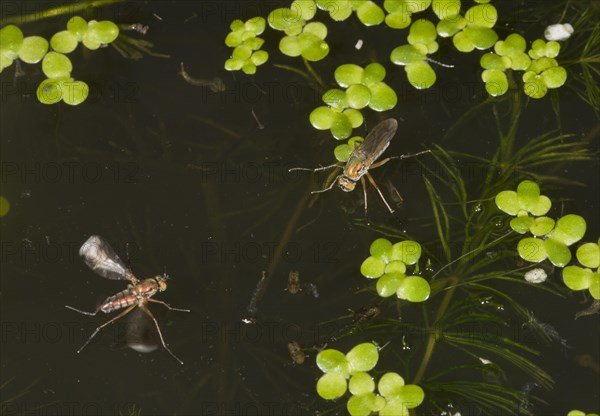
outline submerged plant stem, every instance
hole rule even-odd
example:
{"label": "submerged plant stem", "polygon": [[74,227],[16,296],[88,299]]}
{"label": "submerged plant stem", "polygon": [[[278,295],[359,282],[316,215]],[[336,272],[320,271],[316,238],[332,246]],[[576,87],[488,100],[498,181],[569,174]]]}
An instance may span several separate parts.
{"label": "submerged plant stem", "polygon": [[76,12],[90,8],[93,8],[105,6],[123,1],[124,0],[94,0],[78,3],[70,3],[66,5],[53,8],[39,12],[40,11],[24,15],[11,16],[1,19],[0,20],[0,26],[3,26],[9,23],[16,24],[21,24],[33,22],[66,14],[72,14]]}
{"label": "submerged plant stem", "polygon": [[444,296],[439,308],[433,321],[433,330],[430,326],[430,331],[424,355],[418,370],[411,384],[418,384],[423,377],[434,351],[436,342],[437,342],[439,335],[435,328],[436,324],[446,311],[449,305],[456,288],[456,284],[460,279],[456,276],[452,276],[447,279],[447,285],[451,286]]}

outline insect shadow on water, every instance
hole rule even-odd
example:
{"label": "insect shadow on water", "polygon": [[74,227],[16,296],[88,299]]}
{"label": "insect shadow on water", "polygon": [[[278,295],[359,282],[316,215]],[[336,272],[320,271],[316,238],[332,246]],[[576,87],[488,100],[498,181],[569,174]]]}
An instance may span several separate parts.
{"label": "insect shadow on water", "polygon": [[368,209],[365,176],[376,190],[391,214],[395,213],[370,174],[368,169],[374,169],[381,166],[394,159],[404,159],[417,156],[426,153],[430,153],[430,150],[423,151],[412,154],[388,157],[378,162],[375,161],[382,155],[389,145],[397,130],[398,126],[398,122],[394,119],[390,118],[382,121],[371,130],[363,142],[354,149],[345,165],[335,164],[317,168],[295,168],[289,169],[290,172],[298,170],[315,172],[325,170],[332,168],[342,168],[343,172],[334,179],[329,186],[323,189],[310,192],[313,194],[325,192],[330,190],[336,185],[345,192],[350,192],[354,190],[357,182],[360,180],[363,187],[365,215],[366,217]]}
{"label": "insect shadow on water", "polygon": [[163,336],[157,321],[147,305],[150,302],[162,304],[170,310],[186,312],[191,312],[187,309],[174,308],[165,302],[151,298],[157,293],[165,291],[167,287],[166,281],[169,277],[165,274],[142,280],[137,279],[105,240],[101,236],[93,235],[80,248],[79,253],[88,267],[101,276],[113,280],[130,280],[128,288],[108,298],[98,306],[94,312],[88,312],[66,305],[67,308],[85,315],[95,316],[100,311],[107,313],[123,309],[118,315],[96,328],[92,334],[76,353],[80,353],[89,343],[100,330],[125,316],[138,307],[153,321],[164,349],[181,364],[183,363],[168,347],[164,340]]}

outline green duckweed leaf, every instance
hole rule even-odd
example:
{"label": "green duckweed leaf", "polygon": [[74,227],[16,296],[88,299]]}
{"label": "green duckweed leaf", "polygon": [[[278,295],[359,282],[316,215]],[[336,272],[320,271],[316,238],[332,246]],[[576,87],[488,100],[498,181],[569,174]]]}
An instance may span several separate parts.
{"label": "green duckweed leaf", "polygon": [[425,54],[418,50],[415,46],[411,45],[403,45],[395,48],[392,52],[390,56],[390,60],[397,65],[406,65],[415,62],[421,62],[426,58],[426,54]]}
{"label": "green duckweed leaf", "polygon": [[407,77],[412,86],[419,89],[425,89],[431,87],[435,83],[436,79],[436,74],[428,63],[423,61],[411,63],[405,66],[405,70],[407,74]]}
{"label": "green duckweed leaf", "polygon": [[23,39],[22,45],[18,53],[19,59],[26,63],[33,64],[39,62],[44,56],[47,53],[49,44],[47,40],[39,36],[29,36]]}
{"label": "green duckweed leaf", "polygon": [[375,383],[372,377],[368,373],[364,372],[354,372],[348,382],[348,388],[350,392],[354,395],[362,395],[368,393],[372,393],[375,388]]}
{"label": "green duckweed leaf", "polygon": [[321,130],[327,130],[331,128],[337,115],[329,107],[321,106],[311,112],[309,117],[311,125],[315,128]]}
{"label": "green duckweed leaf", "polygon": [[316,388],[318,395],[324,399],[329,400],[333,400],[338,398],[344,395],[347,389],[347,383],[345,377],[338,373],[327,373],[322,376],[318,379]]}
{"label": "green duckweed leaf", "polygon": [[563,267],[567,265],[571,260],[572,256],[570,250],[564,243],[553,238],[547,238],[544,242],[544,247],[549,259],[552,263],[554,265],[558,267]]}
{"label": "green duckweed leaf", "polygon": [[483,4],[474,6],[467,10],[465,14],[465,18],[468,25],[480,27],[485,28],[491,28],[495,25],[498,18],[497,10],[490,4]]}
{"label": "green duckweed leaf", "polygon": [[494,97],[502,95],[506,93],[509,87],[507,78],[504,70],[494,69],[487,69],[481,74],[482,79],[485,83],[485,88],[489,95]]}
{"label": "green duckweed leaf", "polygon": [[386,265],[384,261],[379,257],[371,256],[366,259],[362,262],[360,269],[362,275],[368,278],[375,279],[380,277],[384,274]]}
{"label": "green duckweed leaf", "polygon": [[[403,261],[397,260],[393,260],[395,261],[391,261],[386,265],[385,272],[387,274],[392,273],[396,273],[405,274],[406,270],[406,265]],[[390,250],[391,252],[391,247]]]}
{"label": "green duckweed leaf", "polygon": [[524,260],[535,263],[540,262],[544,260],[548,257],[545,246],[544,240],[536,238],[527,237],[519,241],[517,248],[519,254]]}
{"label": "green duckweed leaf", "polygon": [[524,83],[523,87],[525,94],[532,98],[538,99],[544,97],[547,93],[547,87],[545,83],[540,76],[535,74],[535,72],[531,71],[527,71],[523,76]]}
{"label": "green duckweed leaf", "polygon": [[437,25],[436,28],[437,33],[442,37],[449,37],[453,36],[466,27],[467,22],[465,18],[461,16],[457,15],[457,16],[441,20]]}
{"label": "green duckweed leaf", "polygon": [[371,245],[369,251],[372,256],[378,257],[387,262],[388,261],[387,257],[387,253],[392,249],[392,243],[388,240],[384,238],[377,238]]}
{"label": "green duckweed leaf", "polygon": [[6,25],[0,29],[0,54],[4,55],[12,61],[18,57],[18,53],[22,46],[24,38],[21,30],[17,26],[13,25]]}
{"label": "green duckweed leaf", "polygon": [[386,74],[385,66],[375,62],[366,66],[362,73],[362,77],[360,83],[370,88],[374,84],[381,82],[385,78]]}
{"label": "green duckweed leaf", "polygon": [[78,42],[77,37],[67,30],[57,32],[53,35],[50,41],[50,45],[55,51],[60,53],[67,54],[71,52],[77,48]]}
{"label": "green duckweed leaf", "polygon": [[430,285],[426,280],[419,276],[408,276],[402,280],[398,288],[396,293],[399,298],[407,300],[411,302],[422,302],[428,299],[431,291]]}
{"label": "green duckweed leaf", "polygon": [[68,78],[72,70],[72,64],[69,58],[63,54],[51,51],[46,54],[43,59],[42,64],[42,70],[47,78]]}
{"label": "green duckweed leaf", "polygon": [[65,103],[69,105],[78,105],[85,101],[89,93],[89,87],[85,82],[81,81],[69,81],[62,84],[63,88],[62,98]]}
{"label": "green duckweed leaf", "polygon": [[322,99],[325,103],[331,107],[338,109],[343,109],[348,107],[348,100],[346,92],[342,90],[338,89],[330,89],[323,94]]}
{"label": "green duckweed leaf", "polygon": [[352,64],[345,64],[340,66],[336,69],[334,73],[334,77],[337,83],[341,86],[346,88],[351,85],[358,84],[362,83],[362,78],[364,70],[360,66]]}
{"label": "green duckweed leaf", "polygon": [[534,218],[530,217],[526,214],[525,215],[521,215],[514,218],[510,221],[510,227],[515,231],[520,234],[524,234],[528,232],[535,221]]}
{"label": "green duckweed leaf", "polygon": [[366,26],[372,26],[381,24],[385,18],[385,13],[377,4],[372,1],[368,0],[360,3],[362,4],[356,9],[356,13],[359,20]]}
{"label": "green duckweed leaf", "polygon": [[567,71],[563,67],[558,66],[552,67],[544,71],[541,75],[542,79],[548,88],[552,89],[561,87],[566,82],[567,76]]}
{"label": "green duckweed leaf", "polygon": [[530,227],[529,231],[534,235],[539,237],[544,236],[551,232],[555,225],[555,221],[551,218],[547,217],[540,217],[535,219]]}
{"label": "green duckweed leaf", "polygon": [[376,406],[377,397],[372,393],[365,393],[357,395],[353,395],[347,402],[346,407],[348,411],[351,416],[369,416],[372,412]]}
{"label": "green duckweed leaf", "polygon": [[88,24],[86,20],[79,16],[73,16],[67,23],[67,29],[78,41],[78,42],[83,40],[83,37],[86,33],[88,29]]}
{"label": "green duckweed leaf", "polygon": [[317,354],[316,363],[320,370],[326,373],[335,373],[342,374],[346,378],[350,375],[350,367],[345,355],[341,352],[337,350],[333,349],[326,349],[321,351]]}
{"label": "green duckweed leaf", "polygon": [[391,398],[395,396],[399,396],[401,393],[402,387],[404,387],[405,383],[404,379],[398,374],[394,372],[388,372],[383,375],[380,379],[377,386],[379,393],[383,396],[387,398]]}
{"label": "green duckweed leaf", "polygon": [[593,278],[593,274],[592,270],[586,268],[582,268],[577,266],[568,266],[564,268],[562,275],[565,285],[570,289],[575,291],[584,290],[589,288]]}
{"label": "green duckweed leaf", "polygon": [[586,243],[581,246],[577,249],[576,256],[579,262],[584,266],[590,268],[596,268],[600,267],[600,246],[596,243]]}
{"label": "green duckweed leaf", "polygon": [[570,214],[564,216],[558,220],[555,227],[550,236],[551,238],[561,242],[567,246],[569,246],[580,240],[584,236],[586,229],[586,221],[579,215]]}
{"label": "green duckweed leaf", "polygon": [[346,358],[349,363],[351,373],[369,371],[375,367],[379,359],[379,355],[377,347],[368,341],[367,343],[362,343],[357,345],[346,354]]}
{"label": "green duckweed leaf", "polygon": [[395,107],[398,101],[396,93],[393,89],[383,82],[377,82],[369,86],[371,97],[368,106],[375,111],[381,112],[389,110]]}
{"label": "green duckweed leaf", "polygon": [[60,102],[62,99],[62,92],[63,90],[62,83],[69,78],[65,79],[47,79],[41,82],[36,91],[36,94],[39,102],[43,104],[54,104]]}
{"label": "green duckweed leaf", "polygon": [[451,19],[459,15],[461,6],[461,0],[433,0],[432,4],[432,8],[437,17],[441,20],[447,19]]}
{"label": "green duckweed leaf", "polygon": [[379,296],[386,298],[396,294],[398,289],[405,278],[403,273],[390,272],[385,274],[378,279],[376,285],[376,289]]}
{"label": "green duckweed leaf", "polygon": [[367,106],[371,99],[371,92],[369,88],[361,84],[350,85],[346,91],[347,101],[349,107],[357,109],[361,109]]}

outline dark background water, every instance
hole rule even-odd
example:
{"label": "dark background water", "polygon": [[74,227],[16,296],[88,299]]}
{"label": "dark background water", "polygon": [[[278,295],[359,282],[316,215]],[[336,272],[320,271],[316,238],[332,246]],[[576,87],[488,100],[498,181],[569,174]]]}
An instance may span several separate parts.
{"label": "dark background water", "polygon": [[[138,61],[125,60],[112,47],[90,53],[73,52],[74,76],[93,87],[87,102],[77,107],[40,105],[34,91],[43,76],[39,65],[23,65],[25,75],[14,81],[14,66],[2,72],[1,145],[2,169],[1,194],[11,201],[10,213],[1,221],[2,242],[0,378],[2,401],[13,397],[32,383],[26,395],[4,409],[6,414],[120,414],[135,404],[144,415],[191,414],[309,414],[332,406],[314,395],[314,383],[320,373],[313,363],[315,351],[303,366],[292,365],[285,345],[294,338],[308,348],[321,342],[331,331],[351,324],[347,316],[332,323],[317,325],[349,314],[346,310],[378,301],[372,293],[359,292],[367,284],[357,271],[371,241],[381,235],[354,223],[362,217],[361,191],[345,194],[336,190],[322,195],[312,207],[304,207],[295,222],[292,217],[310,190],[318,189],[324,176],[287,173],[288,167],[330,164],[334,144],[328,133],[314,130],[308,122],[308,113],[321,104],[320,94],[294,73],[272,67],[273,63],[303,67],[300,61],[282,56],[276,47],[280,34],[268,29],[264,36],[271,58],[254,77],[227,73],[222,67],[231,50],[222,43],[232,19],[265,15],[281,2],[129,2],[95,10],[93,16],[125,23],[138,22],[151,26],[145,38],[154,43],[153,51],[171,55],[169,60],[147,56]],[[321,13],[317,17],[329,26],[330,56],[313,67],[328,82],[333,82],[332,71],[341,63],[383,62],[388,71],[386,82],[398,91],[399,105],[385,116],[397,117],[401,126],[387,153],[394,154],[413,152],[440,141],[453,122],[482,98],[477,54],[459,55],[447,44],[435,58],[456,65],[454,69],[435,67],[439,82],[429,91],[416,91],[407,85],[403,70],[388,63],[389,50],[404,42],[406,34],[379,27],[366,29],[352,18],[343,23],[332,23]],[[158,297],[176,307],[190,308],[192,313],[169,312],[153,307],[170,348],[186,363],[182,367],[162,350],[140,355],[124,346],[125,326],[105,330],[80,355],[74,353],[104,317],[87,317],[66,309],[66,304],[90,311],[107,296],[125,288],[123,283],[101,279],[86,267],[76,252],[91,233],[104,236],[140,278],[166,272],[171,276],[168,291]],[[574,356],[588,353],[598,363],[598,317],[572,321],[573,314],[584,307],[579,295],[564,299],[532,292],[515,293],[541,319],[552,324],[573,349],[545,348],[540,361],[557,381],[554,393],[540,393],[551,405],[538,414],[563,414],[572,407],[594,412],[600,408],[598,374],[577,365]],[[401,190],[405,203],[392,218],[374,193],[370,193],[370,220],[408,231],[422,242],[434,240],[429,203],[415,162],[383,168],[375,178],[389,178]],[[588,223],[587,241],[598,235],[598,162],[557,165],[553,173],[586,183],[586,187],[559,187],[544,192],[554,199],[565,198],[564,210],[583,215]],[[443,143],[444,147],[490,157],[498,141],[490,110]],[[568,88],[560,89],[562,131],[590,138],[591,147],[598,148],[598,126],[593,111]],[[526,103],[519,135],[521,142],[557,127],[549,98]],[[537,34],[558,17],[549,12],[548,22],[525,18],[514,5],[499,12],[518,29]],[[222,77],[228,89],[223,94],[187,84],[177,73],[182,60],[191,75],[198,78]],[[258,304],[257,325],[241,324],[263,269],[273,270]],[[21,26],[25,35],[50,36],[65,24],[67,15]],[[290,270],[299,270],[303,282],[317,285],[318,299],[307,292],[294,297],[284,291]],[[57,4],[53,2],[3,2],[3,15],[31,13]],[[359,334],[332,345],[342,351],[371,337]],[[383,117],[365,112],[368,129]],[[360,52],[353,49],[358,38],[365,42]],[[475,172],[467,180],[472,185],[481,180]],[[394,306],[383,312],[393,318]],[[518,383],[532,381],[520,374]]]}

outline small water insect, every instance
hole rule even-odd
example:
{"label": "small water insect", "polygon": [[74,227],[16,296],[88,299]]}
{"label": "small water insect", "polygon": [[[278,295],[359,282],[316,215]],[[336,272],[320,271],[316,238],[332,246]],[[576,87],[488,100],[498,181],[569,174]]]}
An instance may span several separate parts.
{"label": "small water insect", "polygon": [[398,128],[398,122],[394,119],[390,118],[382,121],[373,128],[368,134],[364,141],[355,148],[349,157],[345,165],[335,164],[314,169],[306,168],[293,168],[288,171],[300,170],[317,172],[331,168],[343,168],[343,172],[335,178],[327,188],[311,192],[314,194],[329,191],[336,185],[345,192],[350,192],[354,190],[357,182],[360,180],[363,188],[364,197],[365,215],[367,214],[367,201],[366,184],[364,178],[366,176],[377,192],[390,212],[393,213],[394,211],[386,200],[381,191],[368,171],[381,166],[393,159],[403,159],[430,152],[429,150],[407,155],[395,156],[389,157],[378,162],[376,161],[388,147]]}
{"label": "small water insect", "polygon": [[302,290],[300,286],[300,275],[298,271],[291,271],[289,272],[288,281],[288,285],[286,289],[290,294],[296,294]]}
{"label": "small water insect", "polygon": [[296,364],[300,365],[304,363],[306,356],[297,341],[296,342],[295,340],[288,343],[288,349],[290,356],[295,364]]}
{"label": "small water insect", "polygon": [[118,315],[96,328],[92,334],[76,353],[80,353],[100,330],[126,315],[138,307],[154,322],[163,347],[169,354],[181,364],[183,363],[168,347],[164,340],[163,336],[157,321],[146,304],[150,302],[162,304],[170,310],[186,312],[191,312],[187,309],[174,308],[162,301],[151,298],[157,293],[165,291],[167,287],[166,281],[169,277],[165,274],[142,280],[138,280],[105,240],[101,236],[93,235],[80,248],[79,253],[88,267],[101,276],[113,280],[129,280],[130,283],[126,289],[108,298],[93,312],[84,311],[70,306],[66,307],[82,314],[94,316],[100,311],[107,313],[123,309]]}
{"label": "small water insect", "polygon": [[367,305],[356,310],[350,310],[353,314],[353,323],[360,324],[366,322],[378,316],[381,312],[379,307],[376,303],[371,305]]}

